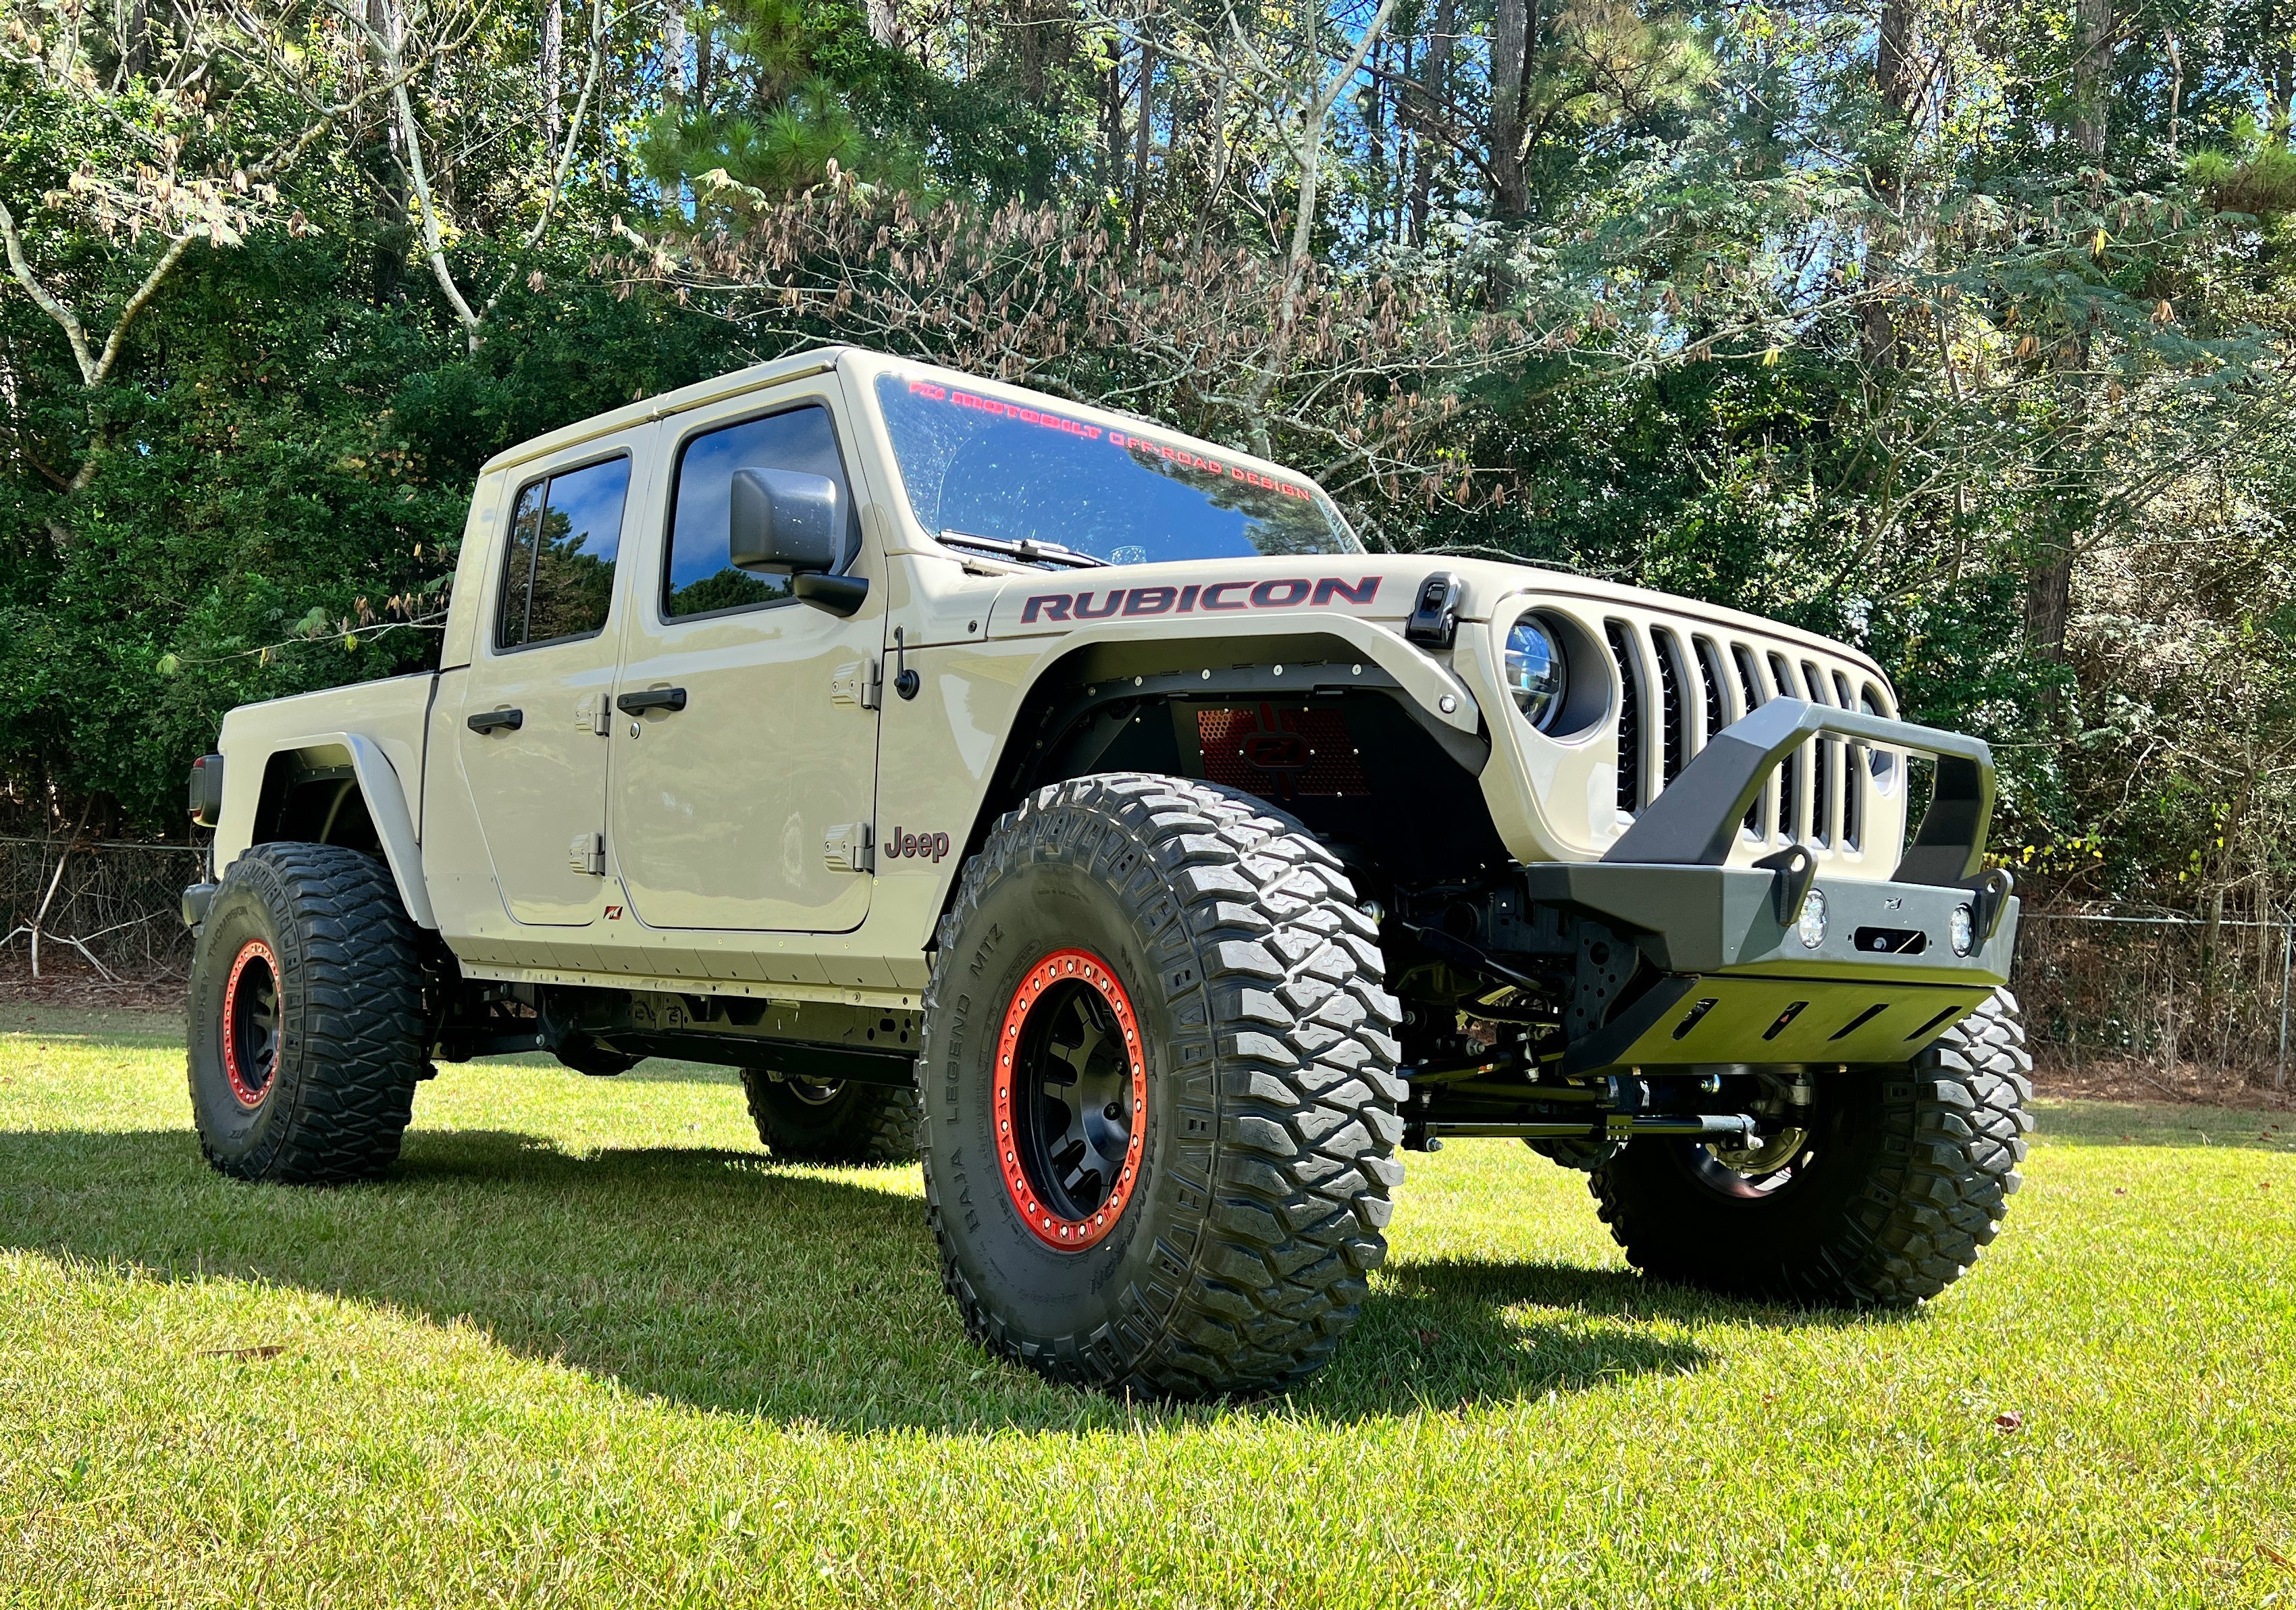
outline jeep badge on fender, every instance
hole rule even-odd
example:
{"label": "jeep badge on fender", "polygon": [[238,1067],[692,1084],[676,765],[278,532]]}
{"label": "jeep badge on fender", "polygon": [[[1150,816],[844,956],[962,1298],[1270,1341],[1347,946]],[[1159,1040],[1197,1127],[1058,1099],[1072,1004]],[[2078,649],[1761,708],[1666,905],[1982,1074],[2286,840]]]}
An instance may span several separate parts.
{"label": "jeep badge on fender", "polygon": [[761,1143],[787,1160],[918,1166],[945,1284],[978,1344],[1064,1383],[1147,1396],[1222,1399],[1283,1390],[1331,1357],[1365,1303],[1406,1154],[1458,1137],[1514,1139],[1587,1176],[1604,1223],[1646,1275],[1767,1302],[1906,1307],[1940,1292],[1974,1264],[2019,1184],[2030,1064],[2008,978],[2019,902],[1985,856],[1995,774],[1983,743],[1899,721],[1889,679],[1862,651],[1796,628],[1611,582],[1491,560],[1368,553],[1311,476],[1127,415],[853,348],[822,348],[537,436],[480,470],[436,670],[239,708],[193,775],[191,811],[214,834],[208,876],[193,888],[190,1088],[204,1155],[236,1179],[323,1183],[387,1171],[431,1064],[538,1050],[597,1077],[661,1055],[738,1068]]}

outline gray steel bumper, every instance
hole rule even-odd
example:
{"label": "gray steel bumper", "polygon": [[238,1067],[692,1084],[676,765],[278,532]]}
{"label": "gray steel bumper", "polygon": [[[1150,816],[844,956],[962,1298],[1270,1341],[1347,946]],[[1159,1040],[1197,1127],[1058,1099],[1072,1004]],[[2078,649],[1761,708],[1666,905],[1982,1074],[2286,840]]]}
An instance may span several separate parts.
{"label": "gray steel bumper", "polygon": [[[2006,872],[1980,870],[1995,790],[1990,750],[1974,738],[1791,699],[1763,705],[1715,737],[1597,864],[1541,864],[1521,873],[1528,901],[1570,907],[1603,920],[1666,975],[1602,1027],[1570,1045],[1563,1070],[1573,1074],[1632,1066],[1903,1063],[2008,980],[2019,909]],[[1825,735],[1925,752],[1937,758],[1936,791],[1890,883],[1824,878],[1809,850],[1795,846],[1748,868],[1726,867],[1746,813],[1775,767],[1803,743]],[[1819,943],[1804,945],[1795,924],[1810,889],[1823,891],[1828,917]],[[1967,955],[1956,954],[1951,938],[1955,911],[1967,908],[1973,940]]]}

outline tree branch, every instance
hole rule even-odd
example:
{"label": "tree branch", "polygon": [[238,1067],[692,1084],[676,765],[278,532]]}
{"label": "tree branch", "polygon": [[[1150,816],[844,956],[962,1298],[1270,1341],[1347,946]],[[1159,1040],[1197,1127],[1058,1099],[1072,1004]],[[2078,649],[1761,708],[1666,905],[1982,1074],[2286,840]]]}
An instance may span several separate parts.
{"label": "tree branch", "polygon": [[62,327],[68,339],[83,377],[84,387],[96,384],[95,357],[91,352],[86,330],[69,307],[42,286],[24,257],[16,220],[4,201],[0,201],[0,241],[4,241],[12,273],[39,308]]}
{"label": "tree branch", "polygon": [[[87,383],[90,387],[100,385],[107,379],[115,366],[127,330],[174,269],[196,235],[188,233],[173,238],[167,250],[122,308]],[[80,474],[83,478],[88,472],[85,465]]]}

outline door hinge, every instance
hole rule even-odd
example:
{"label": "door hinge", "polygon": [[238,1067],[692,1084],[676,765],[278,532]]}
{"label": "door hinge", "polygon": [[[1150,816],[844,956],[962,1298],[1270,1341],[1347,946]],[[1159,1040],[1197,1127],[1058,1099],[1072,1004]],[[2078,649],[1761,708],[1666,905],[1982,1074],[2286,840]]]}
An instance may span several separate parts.
{"label": "door hinge", "polygon": [[612,711],[610,701],[604,693],[586,694],[576,702],[574,725],[576,728],[601,736],[608,735],[611,731]]}
{"label": "door hinge", "polygon": [[594,875],[603,875],[605,869],[603,834],[595,831],[575,834],[570,844],[570,866],[575,872]]}
{"label": "door hinge", "polygon": [[874,658],[838,666],[832,674],[832,702],[869,710],[881,709],[882,687],[881,663]]}
{"label": "door hinge", "polygon": [[835,825],[828,830],[825,842],[825,863],[832,871],[862,873],[873,871],[874,857],[873,825],[864,822]]}

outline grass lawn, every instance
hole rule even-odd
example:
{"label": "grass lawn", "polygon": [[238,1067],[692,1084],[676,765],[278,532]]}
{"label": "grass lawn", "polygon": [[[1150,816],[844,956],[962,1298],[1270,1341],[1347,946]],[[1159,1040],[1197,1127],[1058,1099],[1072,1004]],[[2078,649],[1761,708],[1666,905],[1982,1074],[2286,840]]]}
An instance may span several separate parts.
{"label": "grass lawn", "polygon": [[518,1062],[451,1068],[421,1092],[403,1162],[385,1184],[330,1192],[241,1186],[209,1172],[189,1131],[179,1035],[165,1019],[0,1007],[0,1602],[11,1605],[539,1603],[1087,1606],[2296,1604],[2296,1119],[2196,1108],[2051,1104],[2005,1236],[1966,1281],[1918,1316],[1865,1318],[1725,1303],[1647,1284],[1622,1267],[1578,1177],[1505,1142],[1467,1142],[1410,1162],[1388,1269],[1339,1361],[1290,1401],[1237,1409],[1136,1407],[1048,1386],[967,1346],[939,1286],[914,1171],[785,1168],[760,1153],[730,1075],[663,1063],[609,1081]]}

